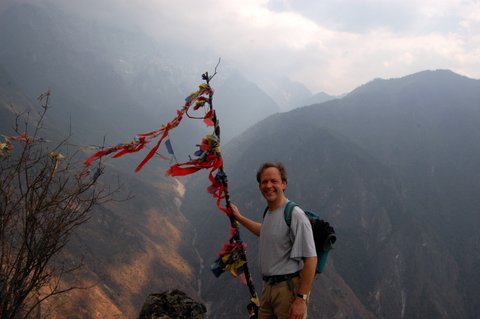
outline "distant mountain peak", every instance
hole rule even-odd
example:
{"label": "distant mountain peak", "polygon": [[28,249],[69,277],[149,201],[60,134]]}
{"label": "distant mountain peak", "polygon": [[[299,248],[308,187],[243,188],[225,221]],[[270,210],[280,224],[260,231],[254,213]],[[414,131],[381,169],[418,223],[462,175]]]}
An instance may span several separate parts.
{"label": "distant mountain peak", "polygon": [[351,96],[361,94],[371,93],[388,90],[396,90],[403,89],[406,87],[447,87],[461,85],[478,85],[480,80],[473,79],[459,74],[447,69],[439,69],[435,70],[426,70],[411,74],[403,77],[386,79],[377,78],[360,86],[346,96]]}

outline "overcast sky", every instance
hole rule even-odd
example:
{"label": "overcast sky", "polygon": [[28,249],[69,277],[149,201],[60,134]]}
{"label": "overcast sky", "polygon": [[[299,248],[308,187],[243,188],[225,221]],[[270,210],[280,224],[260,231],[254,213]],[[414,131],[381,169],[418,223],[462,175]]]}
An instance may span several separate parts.
{"label": "overcast sky", "polygon": [[[303,82],[313,93],[323,91],[332,94],[345,93],[375,78],[387,78],[398,77],[428,69],[450,69],[456,72],[476,79],[480,78],[480,0],[459,1],[455,0],[395,0],[389,1],[369,0],[190,0],[85,0],[76,5],[78,10],[93,12],[99,16],[121,18],[141,25],[159,40],[169,39],[201,48],[211,48],[213,53],[235,64],[242,73],[267,77],[285,73],[291,80]],[[56,0],[64,4],[70,1]]]}

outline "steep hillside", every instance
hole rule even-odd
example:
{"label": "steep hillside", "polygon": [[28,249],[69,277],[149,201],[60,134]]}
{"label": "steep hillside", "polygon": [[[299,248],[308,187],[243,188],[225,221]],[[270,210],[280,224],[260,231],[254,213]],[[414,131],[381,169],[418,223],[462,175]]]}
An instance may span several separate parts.
{"label": "steep hillside", "polygon": [[[333,254],[326,272],[317,279],[313,295],[312,316],[340,314],[346,318],[372,318],[379,317],[400,318],[405,309],[404,295],[412,289],[406,279],[413,274],[406,261],[410,259],[422,233],[428,232],[404,206],[398,183],[389,170],[350,142],[327,131],[308,125],[299,125],[289,119],[288,115],[280,115],[262,122],[228,145],[224,152],[233,199],[248,216],[259,219],[265,205],[260,197],[255,179],[255,171],[259,163],[266,160],[282,160],[289,169],[290,180],[287,192],[288,197],[320,212],[337,227],[339,243]],[[189,215],[199,234],[199,251],[204,256],[212,255],[227,237],[228,224],[226,218],[215,212],[213,205],[209,205],[208,194],[204,195],[199,191],[201,181],[197,181],[194,188],[187,191],[185,203],[182,209]],[[203,275],[202,296],[212,303],[213,312],[217,318],[228,315],[239,319],[244,306],[240,301],[246,299],[247,290],[227,277],[215,279],[211,273]],[[244,239],[249,245],[249,259],[257,278],[257,287],[261,288],[256,261],[256,239],[244,232]],[[421,229],[407,240],[402,236],[410,229]],[[430,258],[439,262],[445,257],[432,253]],[[224,292],[220,302],[216,296],[219,290]],[[433,240],[432,245],[439,245]]]}
{"label": "steep hillside", "polygon": [[315,123],[319,126],[331,128],[354,141],[392,169],[402,182],[405,200],[415,205],[415,215],[433,227],[442,244],[454,256],[460,272],[457,279],[458,291],[466,303],[465,310],[472,319],[479,315],[480,305],[476,296],[480,295],[480,290],[471,281],[478,279],[480,260],[480,254],[478,249],[479,235],[476,225],[480,224],[480,218],[478,214],[480,185],[478,179],[480,160],[480,82],[445,70],[423,72],[398,79],[373,81],[357,89],[345,98],[292,112],[292,117],[299,121]]}
{"label": "steep hillside", "polygon": [[222,132],[221,134],[223,142],[227,142],[253,125],[270,115],[280,111],[276,103],[264,92],[256,85],[248,80],[239,73],[235,73],[221,81],[215,87],[216,93],[214,98],[218,116],[221,120]]}
{"label": "steep hillside", "polygon": [[[131,51],[121,50],[121,45],[135,48],[145,39],[121,32],[116,33],[102,24],[95,25],[69,16],[55,8],[31,5],[14,5],[2,11],[0,19],[0,39],[3,44],[0,50],[0,134],[11,133],[14,117],[9,105],[14,104],[18,111],[30,111],[32,121],[40,109],[34,98],[49,88],[52,92],[50,107],[43,133],[51,139],[64,137],[72,132],[71,146],[85,152],[85,157],[94,150],[86,148],[91,144],[101,145],[103,136],[107,135],[107,144],[121,142],[137,133],[160,127],[159,113],[173,117],[178,103],[195,88],[195,84],[183,93],[169,112],[160,109],[153,115],[146,115],[147,110],[126,79],[122,77],[115,64],[120,58],[112,56],[112,52],[135,56]],[[165,163],[161,162],[146,168],[138,175],[130,174],[141,159],[138,155],[116,161],[106,161],[106,174],[99,180],[114,187],[120,181],[123,191],[118,197],[123,199],[128,192],[134,197],[128,201],[114,202],[93,211],[89,222],[80,228],[65,251],[64,261],[69,265],[85,264],[73,278],[63,277],[63,285],[87,288],[72,291],[56,300],[52,299],[41,308],[42,317],[55,318],[85,318],[132,318],[137,315],[146,295],[177,287],[195,297],[197,288],[195,271],[198,260],[190,242],[186,242],[181,234],[188,223],[178,208],[183,196],[182,185],[164,177]]]}
{"label": "steep hillside", "polygon": [[[465,78],[446,71],[426,72],[395,80],[376,80],[353,92],[345,98],[271,117],[255,126],[224,148],[224,156],[233,199],[247,215],[259,218],[264,204],[258,192],[254,177],[257,166],[264,160],[281,160],[286,164],[290,175],[287,196],[304,205],[322,212],[338,228],[339,242],[327,271],[318,280],[312,300],[319,300],[322,309],[313,307],[318,316],[323,313],[349,314],[354,318],[476,318],[478,289],[469,281],[477,278],[478,252],[478,234],[472,231],[478,223],[474,209],[477,204],[478,184],[472,183],[478,169],[478,107],[480,99],[477,81]],[[191,182],[183,210],[189,215],[201,238],[199,250],[203,255],[214,252],[227,235],[219,230],[228,228],[226,218],[215,214],[208,195],[200,192],[202,181]],[[214,312],[220,317],[234,307],[234,313],[241,311],[239,294],[229,278],[217,280],[206,276],[204,280],[202,294],[214,303]],[[256,238],[243,234],[250,247],[251,264],[256,262]],[[221,304],[214,302],[216,291],[224,291]],[[347,302],[341,305],[336,304],[340,297]],[[325,281],[329,281],[331,290],[325,288]]]}
{"label": "steep hillside", "polygon": [[33,117],[34,117],[36,113],[30,111],[34,110],[33,102],[14,81],[8,72],[0,65],[0,127],[5,130],[7,130],[1,133],[11,133],[14,128],[15,118],[15,113],[31,112]]}
{"label": "steep hillside", "polygon": [[338,97],[332,96],[324,92],[320,92],[312,96],[307,99],[303,100],[302,106],[308,105],[317,104],[323,103],[337,98]]}
{"label": "steep hillside", "polygon": [[[12,7],[4,12],[0,20],[0,40],[4,45],[0,53],[0,61],[10,74],[13,79],[24,91],[29,96],[34,98],[44,91],[51,89],[55,97],[52,102],[57,109],[53,119],[58,125],[65,123],[70,118],[79,139],[93,133],[103,136],[107,131],[121,136],[123,132],[120,128],[125,127],[126,111],[137,105],[128,94],[128,90],[122,85],[119,77],[102,60],[96,53],[95,49],[85,43],[81,38],[82,30],[66,17],[53,8],[44,8],[27,5],[20,5]],[[107,114],[117,114],[118,120],[106,122]]]}
{"label": "steep hillside", "polygon": [[[180,289],[198,300],[196,274],[198,260],[195,252],[191,247],[191,243],[184,240],[183,232],[189,223],[178,209],[183,196],[183,186],[172,180],[159,179],[153,183],[146,183],[140,175],[127,177],[124,173],[121,178],[124,185],[122,193],[117,194],[117,198],[123,198],[128,192],[134,195],[132,200],[97,207],[91,214],[91,219],[76,232],[65,252],[65,258],[73,264],[81,261],[84,265],[75,275],[64,278],[64,285],[71,285],[77,287],[88,287],[88,289],[77,289],[62,295],[42,307],[44,316],[50,318],[65,318],[64,313],[70,314],[67,318],[134,318],[138,315],[146,296],[152,293],[160,293],[170,289]],[[110,180],[113,186],[115,181]]]}
{"label": "steep hillside", "polygon": [[[199,261],[191,242],[187,242],[182,233],[189,223],[179,209],[184,193],[183,185],[170,178],[164,177],[164,165],[158,163],[153,167],[146,167],[140,174],[134,174],[133,169],[140,160],[138,156],[112,162],[104,160],[105,174],[98,181],[113,190],[120,184],[120,192],[114,194],[115,201],[96,207],[90,214],[90,220],[78,228],[68,245],[56,261],[60,267],[74,267],[82,265],[78,270],[62,278],[61,287],[75,287],[80,288],[50,299],[38,310],[37,315],[43,318],[65,318],[65,313],[70,318],[132,318],[136,317],[147,294],[162,292],[168,289],[181,289],[194,298],[198,298],[196,272]],[[12,134],[15,123],[15,115],[10,108],[11,104],[20,112],[29,112],[29,117],[25,113],[20,120],[20,133],[24,128],[24,120],[28,118],[30,125],[34,124],[40,110],[38,103],[32,102],[15,84],[8,74],[0,69],[0,134]],[[52,108],[47,114],[47,120],[39,136],[49,137],[46,141],[50,148],[55,142],[50,138],[63,138],[69,134],[56,127],[48,116],[56,111]],[[77,143],[71,140],[70,151],[77,147]]]}
{"label": "steep hillside", "polygon": [[293,81],[284,76],[274,76],[269,74],[267,79],[262,80],[264,90],[268,93],[279,106],[282,111],[288,111],[301,106],[306,105],[312,103],[304,103],[308,100],[313,97],[309,89],[303,84],[299,82]]}
{"label": "steep hillside", "polygon": [[[4,44],[0,50],[0,64],[24,92],[33,99],[50,88],[54,97],[52,101],[57,109],[53,119],[58,124],[70,121],[78,139],[84,143],[94,144],[105,135],[122,140],[130,139],[136,134],[156,129],[163,123],[172,119],[176,110],[201,81],[201,74],[208,70],[212,73],[219,57],[211,57],[193,50],[182,59],[184,48],[177,48],[168,43],[158,43],[134,25],[113,23],[84,17],[57,7],[40,4],[13,4],[0,13],[0,42]],[[278,111],[278,106],[258,87],[229,67],[228,61],[222,61],[219,67],[222,73],[215,80],[214,86],[223,86],[229,94],[236,93],[230,98],[219,97],[219,102],[225,101],[223,118],[232,124],[224,136],[226,140],[240,133],[243,127],[253,125],[252,120],[261,119]],[[182,133],[178,133],[179,138],[188,143],[178,143],[176,151],[186,156],[191,150],[183,145],[193,146],[200,141],[192,137],[197,136],[201,126],[194,124],[184,128]],[[252,119],[252,112],[243,112],[240,117],[232,111],[243,108],[256,111],[256,118]]]}

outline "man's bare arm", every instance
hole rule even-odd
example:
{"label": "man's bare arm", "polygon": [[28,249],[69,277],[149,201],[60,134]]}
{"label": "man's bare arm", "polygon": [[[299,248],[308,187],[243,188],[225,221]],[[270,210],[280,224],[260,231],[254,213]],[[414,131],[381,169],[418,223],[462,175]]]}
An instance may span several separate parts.
{"label": "man's bare arm", "polygon": [[301,294],[308,294],[310,291],[312,286],[316,271],[317,261],[317,257],[315,256],[313,257],[308,257],[304,258],[304,266],[301,273],[301,278],[300,285],[297,292]]}
{"label": "man's bare arm", "polygon": [[232,212],[236,220],[255,235],[258,236],[260,235],[261,227],[261,223],[252,220],[242,215],[239,210],[237,206],[233,204],[231,204]]}

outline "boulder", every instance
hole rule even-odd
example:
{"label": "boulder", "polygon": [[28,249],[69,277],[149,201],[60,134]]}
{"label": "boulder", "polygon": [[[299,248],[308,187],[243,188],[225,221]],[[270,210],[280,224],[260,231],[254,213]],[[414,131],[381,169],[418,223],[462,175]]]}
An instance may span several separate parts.
{"label": "boulder", "polygon": [[158,294],[150,294],[145,301],[142,308],[138,319],[205,319],[206,308],[205,305],[195,301],[189,297],[182,291],[174,289]]}

